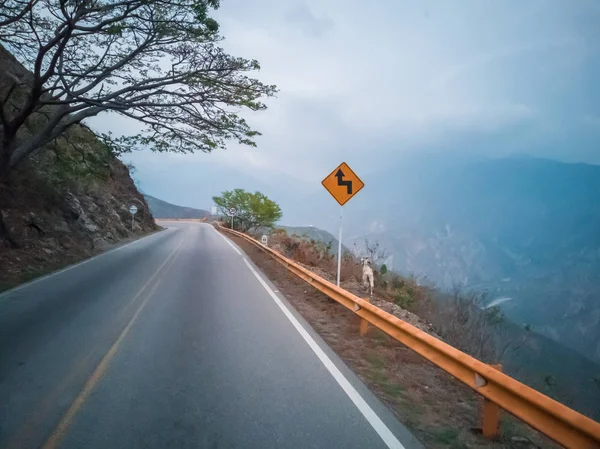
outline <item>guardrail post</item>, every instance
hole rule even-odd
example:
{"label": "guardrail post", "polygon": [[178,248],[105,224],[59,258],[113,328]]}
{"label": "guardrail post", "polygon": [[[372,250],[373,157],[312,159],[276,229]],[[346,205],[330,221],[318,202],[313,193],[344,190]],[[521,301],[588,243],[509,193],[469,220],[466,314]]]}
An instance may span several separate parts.
{"label": "guardrail post", "polygon": [[[365,320],[361,318],[360,321],[360,334],[361,336],[365,336],[366,335],[368,331],[368,327],[369,323]],[[362,298],[366,301],[369,302],[369,299],[367,298]]]}
{"label": "guardrail post", "polygon": [[[489,439],[493,439],[497,437],[499,432],[500,408],[497,404],[485,398],[483,399],[482,420],[482,430],[483,436]],[[502,373],[502,364],[489,365]]]}

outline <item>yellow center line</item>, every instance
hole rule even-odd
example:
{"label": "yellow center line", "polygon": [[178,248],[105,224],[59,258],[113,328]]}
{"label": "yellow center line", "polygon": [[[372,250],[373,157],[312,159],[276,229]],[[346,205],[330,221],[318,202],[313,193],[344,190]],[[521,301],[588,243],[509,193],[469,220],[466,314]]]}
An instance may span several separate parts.
{"label": "yellow center line", "polygon": [[[68,375],[47,395],[40,401],[34,411],[12,438],[9,439],[6,449],[15,449],[31,445],[35,434],[35,429],[39,428],[53,408],[58,397],[60,397],[73,381],[74,382],[83,371],[92,357],[94,351],[87,351],[85,355],[70,369]],[[118,315],[117,322],[121,320],[127,313],[130,308],[154,279],[161,269],[165,268],[165,274],[169,270],[176,258],[172,257],[175,251],[173,251],[159,268],[129,302]],[[175,250],[179,249],[181,242]]]}
{"label": "yellow center line", "polygon": [[94,352],[90,351],[82,358],[81,358],[69,372],[68,376],[41,401],[37,407],[35,413],[29,417],[16,434],[10,439],[6,449],[15,449],[34,446],[35,430],[41,426],[47,416],[52,410],[57,400],[68,387],[71,383],[75,381],[80,374],[82,374],[87,364],[92,357]]}
{"label": "yellow center line", "polygon": [[173,250],[157,270],[153,274],[145,284],[122,310],[119,314],[117,320],[121,319],[126,313],[129,309],[144,292],[145,290],[168,263],[174,261],[176,256],[174,256],[181,246],[183,242],[183,238],[174,250]]}
{"label": "yellow center line", "polygon": [[[127,325],[123,330],[117,339],[105,355],[92,374],[81,391],[72,403],[67,411],[42,447],[42,449],[52,449],[56,448],[65,435],[72,423],[74,418],[104,374],[114,356],[140,314],[156,290],[161,281],[159,278],[144,299]],[[178,245],[145,285],[141,289],[131,302],[133,302],[142,295],[145,289],[166,265],[170,262],[167,270],[171,267],[179,249],[183,242],[183,238]]]}

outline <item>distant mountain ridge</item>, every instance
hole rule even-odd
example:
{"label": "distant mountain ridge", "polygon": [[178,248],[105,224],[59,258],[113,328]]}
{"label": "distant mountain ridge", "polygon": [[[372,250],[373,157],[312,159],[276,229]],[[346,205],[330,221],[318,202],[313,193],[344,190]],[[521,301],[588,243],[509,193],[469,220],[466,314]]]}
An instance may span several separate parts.
{"label": "distant mountain ridge", "polygon": [[490,300],[500,297],[513,298],[499,305],[515,322],[531,324],[535,330],[577,350],[596,361],[600,361],[600,194],[600,167],[586,164],[569,164],[531,157],[512,157],[501,159],[478,159],[456,162],[449,158],[415,159],[381,173],[364,190],[364,194],[348,221],[354,224],[354,243],[366,239],[378,241],[389,252],[388,266],[401,271],[425,276],[440,287],[448,289],[457,284],[489,292]]}
{"label": "distant mountain ridge", "polygon": [[[359,166],[352,167],[365,183],[365,188],[344,207],[344,244],[361,246],[367,238],[387,251],[387,267],[406,273],[424,277],[442,289],[450,289],[456,284],[489,292],[490,301],[502,297],[513,298],[499,305],[513,321],[532,325],[535,330],[578,351],[600,363],[600,170],[600,166],[578,163],[568,163],[528,156],[497,158],[448,154],[414,154],[397,158],[382,171],[362,174]],[[283,209],[287,222],[309,223],[334,233],[339,223],[339,206],[323,188]]]}
{"label": "distant mountain ridge", "polygon": [[144,194],[147,203],[152,213],[155,218],[202,218],[210,216],[210,212],[205,210],[175,205],[148,195]]}
{"label": "distant mountain ridge", "polygon": [[331,250],[332,254],[337,254],[338,243],[338,239],[333,236],[332,234],[327,231],[311,226],[302,226],[298,227],[288,226],[277,226],[278,228],[285,229],[289,236],[294,235],[305,238],[314,240],[326,244],[326,245],[331,243]]}

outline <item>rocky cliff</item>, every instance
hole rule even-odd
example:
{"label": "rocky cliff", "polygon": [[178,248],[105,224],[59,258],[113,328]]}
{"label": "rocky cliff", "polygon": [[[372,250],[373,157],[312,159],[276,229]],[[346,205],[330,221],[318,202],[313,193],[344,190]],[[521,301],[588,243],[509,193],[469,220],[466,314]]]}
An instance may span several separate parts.
{"label": "rocky cliff", "polygon": [[[63,136],[32,157],[12,172],[7,183],[0,186],[0,209],[5,227],[18,247],[12,249],[5,240],[0,240],[0,289],[9,287],[15,284],[97,253],[123,241],[158,229],[143,196],[138,192],[126,166],[85,126],[78,126],[71,129]],[[3,98],[12,80],[17,79],[25,85],[29,74],[10,54],[1,48],[0,55],[0,98]],[[129,204],[135,204],[139,210],[133,223],[128,208]]]}

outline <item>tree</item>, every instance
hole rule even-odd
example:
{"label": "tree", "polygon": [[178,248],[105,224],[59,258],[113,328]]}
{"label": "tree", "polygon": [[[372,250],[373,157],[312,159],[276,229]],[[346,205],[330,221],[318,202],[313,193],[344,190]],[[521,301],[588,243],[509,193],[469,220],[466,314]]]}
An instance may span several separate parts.
{"label": "tree", "polygon": [[222,214],[226,214],[232,208],[236,208],[236,220],[240,225],[242,230],[253,230],[262,227],[271,227],[283,216],[279,205],[260,192],[251,193],[239,188],[231,191],[225,191],[219,196],[213,197],[213,200]]}
{"label": "tree", "polygon": [[365,237],[363,247],[363,251],[359,251],[355,242],[354,247],[355,247],[354,251],[357,256],[363,253],[375,264],[387,257],[387,252],[385,249],[381,249],[378,241],[373,244]]}
{"label": "tree", "polygon": [[6,26],[19,20],[22,20],[39,0],[32,1],[26,0],[5,0],[2,4],[2,9],[0,9],[0,27]]}
{"label": "tree", "polygon": [[158,151],[193,152],[223,148],[228,139],[255,146],[254,137],[258,135],[238,114],[240,109],[261,110],[266,107],[260,100],[276,93],[276,86],[266,85],[246,75],[260,68],[258,62],[231,56],[217,45],[220,39],[217,22],[209,17],[209,10],[218,8],[220,0],[4,0],[0,9],[0,42],[32,73],[17,77],[8,66],[5,75],[10,84],[0,91],[0,183],[6,181],[12,169],[77,123],[106,111],[111,111],[142,123],[142,133],[126,136],[102,135],[103,140],[117,153],[143,147]]}

